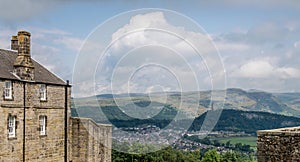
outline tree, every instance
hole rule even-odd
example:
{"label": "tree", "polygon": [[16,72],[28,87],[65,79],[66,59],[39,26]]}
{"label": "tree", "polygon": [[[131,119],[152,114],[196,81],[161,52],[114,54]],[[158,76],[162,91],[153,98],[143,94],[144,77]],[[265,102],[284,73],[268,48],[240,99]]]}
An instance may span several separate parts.
{"label": "tree", "polygon": [[212,150],[210,150],[205,153],[203,158],[202,161],[203,162],[220,162],[220,156],[218,152],[214,149]]}
{"label": "tree", "polygon": [[223,154],[222,153],[221,160],[223,162],[242,162],[242,160],[240,156],[235,152],[229,151],[231,152],[227,152]]}
{"label": "tree", "polygon": [[226,142],[225,146],[228,148],[230,148],[231,145],[230,140]]}

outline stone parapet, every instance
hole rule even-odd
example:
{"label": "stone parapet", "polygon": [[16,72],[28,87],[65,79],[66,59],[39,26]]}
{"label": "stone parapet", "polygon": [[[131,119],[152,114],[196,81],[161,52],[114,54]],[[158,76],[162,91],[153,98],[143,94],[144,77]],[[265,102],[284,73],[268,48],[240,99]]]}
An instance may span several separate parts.
{"label": "stone parapet", "polygon": [[112,133],[112,126],[108,124],[98,124],[91,119],[87,118],[72,117],[70,121],[71,125],[70,146],[71,146],[70,150],[71,158],[72,162],[92,161],[107,162],[111,162],[111,153],[112,139],[111,141]]}
{"label": "stone parapet", "polygon": [[269,130],[261,130],[257,131],[258,138],[257,141],[257,154],[258,162],[295,162],[300,161],[300,127],[292,127],[288,128],[284,128]]}

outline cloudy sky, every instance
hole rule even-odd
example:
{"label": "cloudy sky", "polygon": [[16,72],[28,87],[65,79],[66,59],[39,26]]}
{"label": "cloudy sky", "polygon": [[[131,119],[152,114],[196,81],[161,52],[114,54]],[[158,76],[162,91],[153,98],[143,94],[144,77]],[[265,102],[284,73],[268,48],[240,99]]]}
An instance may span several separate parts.
{"label": "cloudy sky", "polygon": [[[256,89],[274,92],[300,92],[300,2],[293,0],[279,1],[281,0],[249,1],[227,0],[221,1],[170,1],[124,1],[68,0],[26,0],[0,0],[0,48],[9,48],[11,35],[16,35],[18,30],[26,30],[32,33],[32,57],[65,80],[75,78],[74,87],[80,87],[77,89],[94,89],[98,93],[107,93],[112,91],[116,93],[127,92],[135,92],[191,90],[218,89],[226,87],[234,87],[246,89]],[[143,8],[157,8],[159,9],[137,10]],[[118,88],[112,89],[111,84]]]}

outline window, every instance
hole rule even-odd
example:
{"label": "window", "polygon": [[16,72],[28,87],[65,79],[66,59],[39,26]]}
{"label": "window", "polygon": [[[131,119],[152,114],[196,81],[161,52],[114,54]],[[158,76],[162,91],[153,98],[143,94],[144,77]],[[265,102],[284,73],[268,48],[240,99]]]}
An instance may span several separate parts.
{"label": "window", "polygon": [[46,101],[47,98],[46,93],[46,85],[44,84],[42,84],[40,88],[40,100],[45,101]]}
{"label": "window", "polygon": [[46,129],[47,117],[45,116],[40,116],[39,118],[40,130],[39,128],[40,132],[40,135],[46,135]]}
{"label": "window", "polygon": [[16,129],[16,116],[9,116],[8,119],[8,137],[15,137]]}
{"label": "window", "polygon": [[4,94],[4,98],[7,99],[12,99],[12,85],[11,81],[6,81],[5,83]]}

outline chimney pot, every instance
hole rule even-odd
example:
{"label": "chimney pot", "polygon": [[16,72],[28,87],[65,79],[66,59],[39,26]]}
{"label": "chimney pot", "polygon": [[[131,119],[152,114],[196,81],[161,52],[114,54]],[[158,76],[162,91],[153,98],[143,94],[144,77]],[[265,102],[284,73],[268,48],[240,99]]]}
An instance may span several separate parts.
{"label": "chimney pot", "polygon": [[11,49],[14,50],[18,50],[18,37],[16,36],[12,36],[11,41]]}
{"label": "chimney pot", "polygon": [[29,32],[25,31],[19,31],[18,34],[18,54],[30,55],[30,38],[31,34]]}

